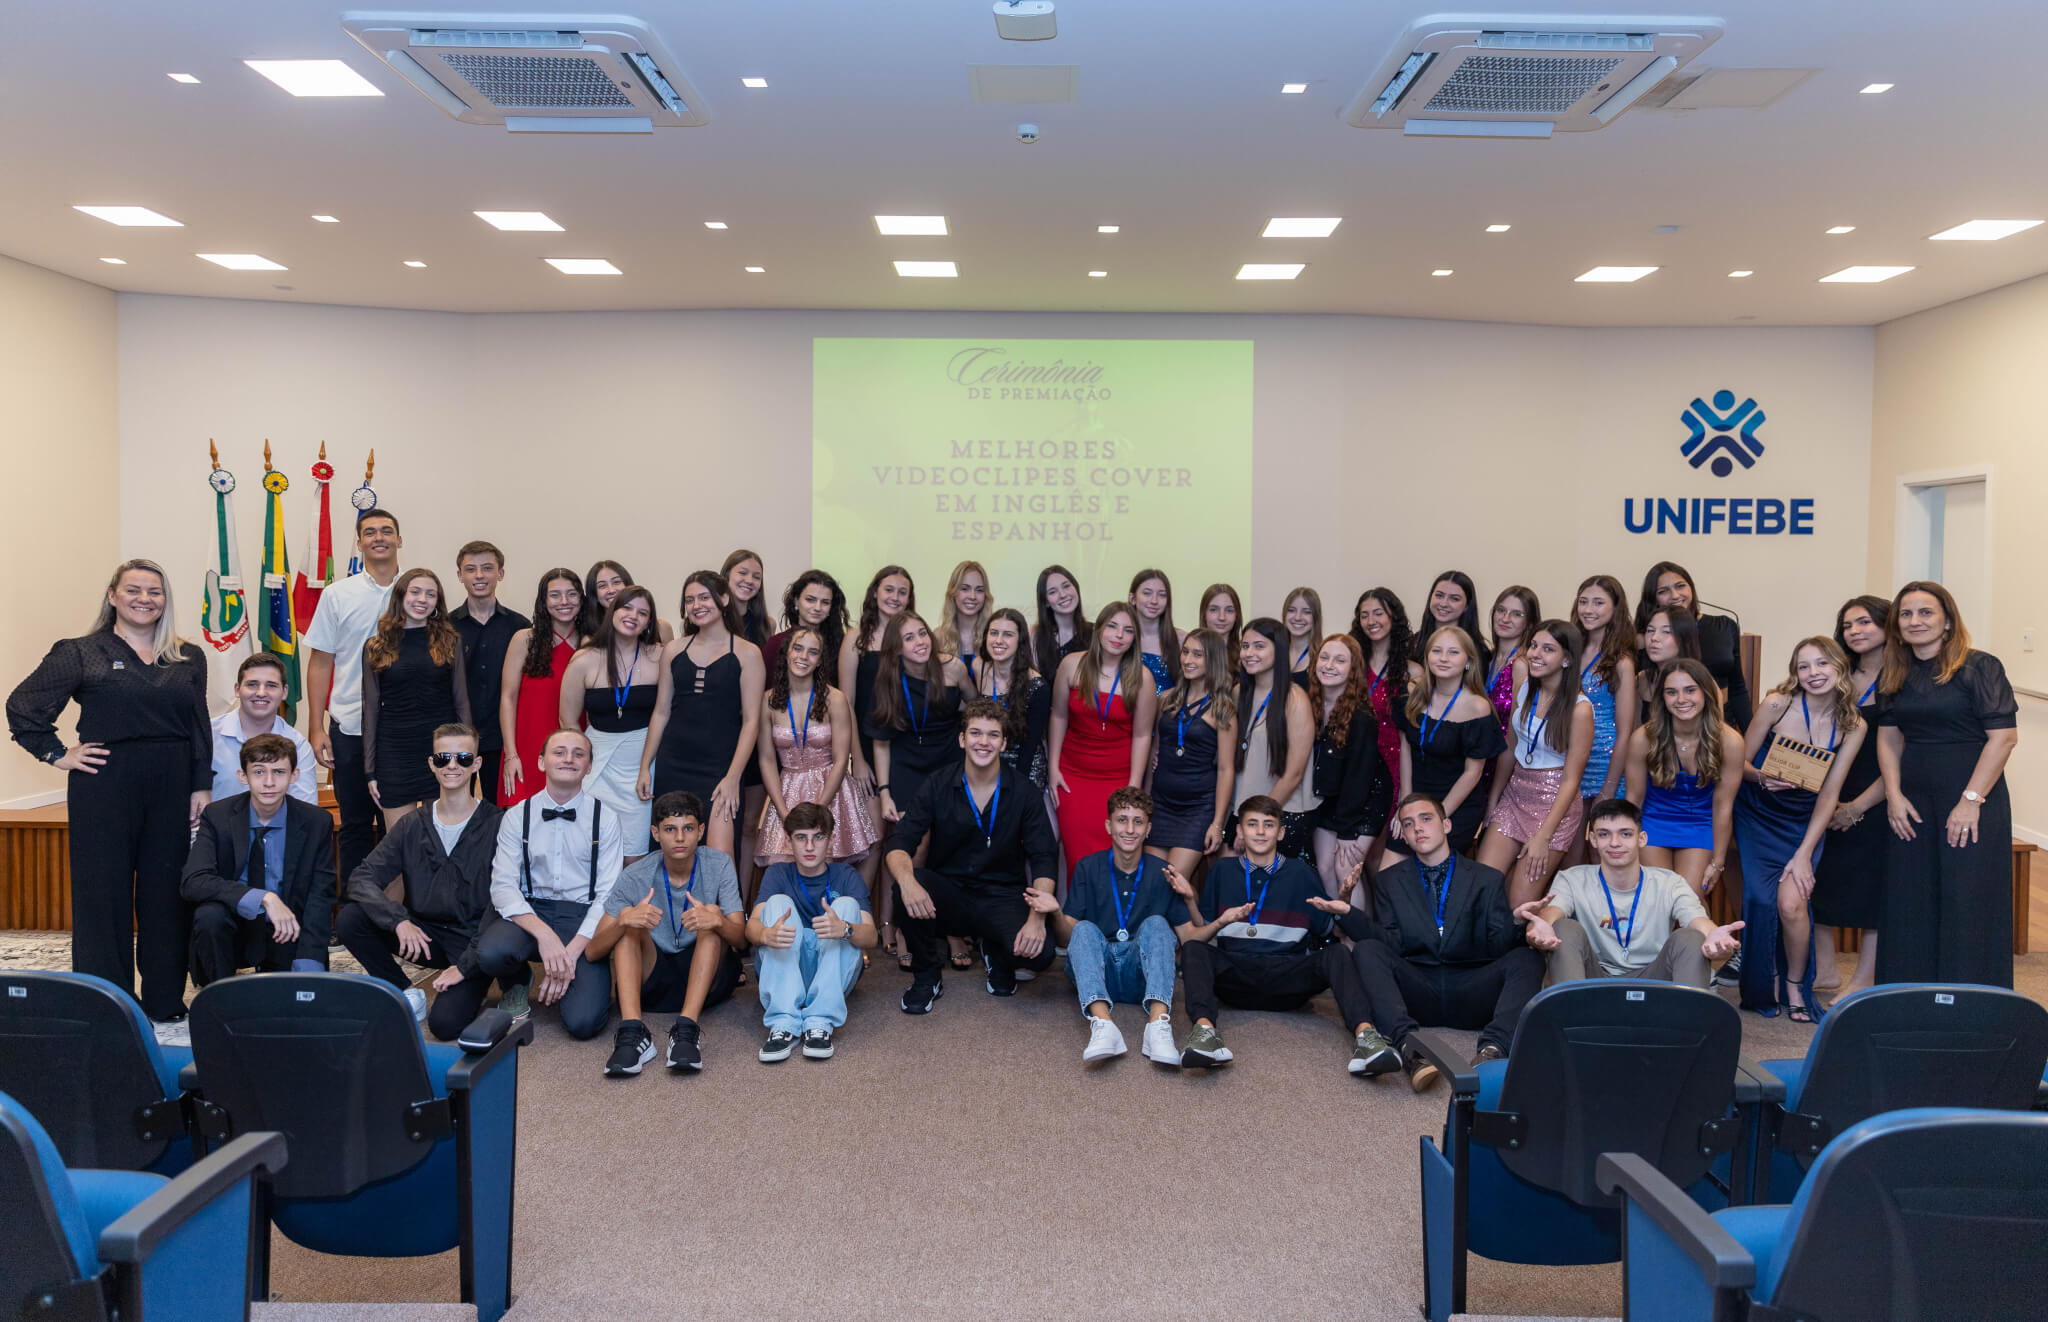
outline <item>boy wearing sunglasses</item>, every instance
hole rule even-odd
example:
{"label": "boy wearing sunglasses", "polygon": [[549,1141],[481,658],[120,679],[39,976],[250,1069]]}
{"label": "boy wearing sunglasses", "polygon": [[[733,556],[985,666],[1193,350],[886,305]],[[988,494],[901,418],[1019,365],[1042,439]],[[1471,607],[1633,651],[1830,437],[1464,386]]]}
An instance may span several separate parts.
{"label": "boy wearing sunglasses", "polygon": [[[438,1040],[458,1037],[469,1016],[464,998],[440,998],[429,1014],[425,993],[413,986],[395,957],[426,967],[447,970],[433,985],[440,990],[479,973],[475,939],[491,911],[490,884],[500,811],[471,792],[480,759],[478,731],[467,724],[449,724],[436,728],[428,764],[439,786],[438,800],[402,817],[350,876],[343,906],[334,924],[337,938],[368,974],[398,987]],[[402,878],[402,899],[391,899],[385,887]]]}

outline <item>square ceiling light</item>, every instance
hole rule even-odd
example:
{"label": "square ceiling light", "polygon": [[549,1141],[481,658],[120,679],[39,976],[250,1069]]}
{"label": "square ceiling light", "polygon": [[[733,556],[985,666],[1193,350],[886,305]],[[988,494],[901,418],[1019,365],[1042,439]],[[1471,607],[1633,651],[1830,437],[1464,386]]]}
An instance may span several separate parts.
{"label": "square ceiling light", "polygon": [[1511,225],[1506,223],[1496,223],[1485,226],[1485,232],[1490,233],[1502,233],[1507,232],[1511,229]]}
{"label": "square ceiling light", "polygon": [[563,228],[544,213],[537,211],[491,211],[479,210],[472,213],[501,231],[561,232]]}
{"label": "square ceiling light", "polygon": [[1269,220],[1261,237],[1298,238],[1327,238],[1341,222],[1341,218],[1290,218],[1276,217]]}
{"label": "square ceiling light", "polygon": [[1878,283],[1913,270],[1914,266],[1851,266],[1820,278],[1821,283]]}
{"label": "square ceiling light", "polygon": [[923,261],[897,260],[893,263],[899,277],[938,278],[954,278],[958,275],[956,265],[953,261]]}
{"label": "square ceiling light", "polygon": [[1861,94],[1872,95],[1887,92],[1896,85],[1889,82],[1873,82],[1860,89]]}
{"label": "square ceiling light", "polygon": [[1852,225],[1838,225],[1827,228],[1824,232],[1828,235],[1838,236],[1853,232],[1857,228]]}
{"label": "square ceiling light", "polygon": [[100,259],[103,263],[115,265],[122,265],[127,264],[124,258],[112,257],[101,257]]}
{"label": "square ceiling light", "polygon": [[1625,283],[1637,281],[1661,268],[1655,266],[1596,266],[1574,278],[1576,283]]}
{"label": "square ceiling light", "polygon": [[1966,222],[1929,236],[1932,241],[1994,241],[2039,226],[2043,220],[1992,220],[1980,219]]}
{"label": "square ceiling light", "polygon": [[170,73],[166,75],[174,82],[187,85],[194,85],[199,84],[201,80],[195,76],[188,73]]}
{"label": "square ceiling light", "polygon": [[81,206],[74,209],[115,225],[131,227],[182,227],[182,223],[145,207],[135,206]]}
{"label": "square ceiling light", "polygon": [[1281,90],[1283,94],[1293,95],[1304,94],[1307,89],[1307,83],[1293,82],[1291,83],[1284,83]]}
{"label": "square ceiling light", "polygon": [[596,258],[546,258],[545,261],[563,274],[574,275],[617,275],[623,272],[606,259]]}
{"label": "square ceiling light", "polygon": [[1097,227],[1098,234],[1116,234],[1120,232],[1120,226],[1115,224],[1102,224]]}
{"label": "square ceiling light", "polygon": [[231,270],[255,270],[280,271],[288,269],[284,266],[258,254],[244,253],[194,254],[202,259]]}
{"label": "square ceiling light", "polygon": [[245,65],[296,97],[380,97],[385,94],[342,60],[244,60]]}
{"label": "square ceiling light", "polygon": [[714,220],[704,221],[704,227],[710,230],[719,231],[726,230],[730,227],[727,222]]}
{"label": "square ceiling light", "polygon": [[403,265],[409,268],[419,269],[424,268],[427,264],[423,261],[415,259],[408,259],[403,262]]}
{"label": "square ceiling light", "polygon": [[1293,280],[1305,269],[1305,263],[1253,264],[1243,264],[1235,278],[1239,280]]}
{"label": "square ceiling light", "polygon": [[751,89],[762,89],[767,87],[767,80],[763,77],[748,76],[741,79],[743,87]]}
{"label": "square ceiling light", "polygon": [[878,232],[885,236],[944,236],[949,234],[945,216],[894,216],[876,215],[874,219]]}

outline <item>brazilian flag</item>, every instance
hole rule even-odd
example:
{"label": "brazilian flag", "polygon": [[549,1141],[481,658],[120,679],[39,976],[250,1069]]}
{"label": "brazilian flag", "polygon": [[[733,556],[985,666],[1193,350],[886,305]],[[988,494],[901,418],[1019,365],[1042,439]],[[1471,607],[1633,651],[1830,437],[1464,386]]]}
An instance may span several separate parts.
{"label": "brazilian flag", "polygon": [[282,712],[287,724],[296,724],[296,705],[302,694],[296,647],[291,578],[283,526],[282,496],[290,484],[283,472],[267,471],[262,481],[267,495],[261,573],[261,591],[256,618],[257,645],[280,660],[284,671],[286,691]]}

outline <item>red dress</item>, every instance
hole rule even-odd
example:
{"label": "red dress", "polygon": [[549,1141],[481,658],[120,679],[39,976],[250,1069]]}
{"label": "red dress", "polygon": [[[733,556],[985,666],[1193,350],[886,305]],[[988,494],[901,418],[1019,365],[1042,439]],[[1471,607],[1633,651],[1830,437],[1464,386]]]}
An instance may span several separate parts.
{"label": "red dress", "polygon": [[547,779],[538,764],[548,736],[561,726],[559,708],[562,679],[576,648],[557,639],[552,654],[551,673],[545,678],[522,676],[515,715],[515,749],[521,772],[519,785],[512,795],[501,799],[500,808],[510,808],[544,788]]}
{"label": "red dress", "polygon": [[1068,726],[1062,746],[1059,768],[1068,788],[1057,799],[1056,814],[1070,879],[1078,860],[1111,847],[1106,824],[1108,795],[1130,783],[1133,717],[1122,691],[1108,698],[1106,709],[1097,707],[1102,694],[1088,695],[1075,688],[1070,691]]}
{"label": "red dress", "polygon": [[1400,782],[1400,756],[1404,738],[1393,715],[1391,687],[1381,675],[1369,676],[1368,701],[1377,723],[1376,740],[1387,778],[1393,789],[1389,803],[1397,803],[1405,788]]}

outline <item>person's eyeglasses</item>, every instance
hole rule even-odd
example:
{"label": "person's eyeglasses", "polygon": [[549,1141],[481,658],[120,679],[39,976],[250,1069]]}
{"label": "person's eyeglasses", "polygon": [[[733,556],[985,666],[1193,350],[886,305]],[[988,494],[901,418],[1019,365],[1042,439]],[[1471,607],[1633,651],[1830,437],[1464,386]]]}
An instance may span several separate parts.
{"label": "person's eyeglasses", "polygon": [[436,752],[431,755],[431,762],[435,767],[444,768],[455,765],[465,768],[472,767],[477,759],[477,754],[469,752]]}

